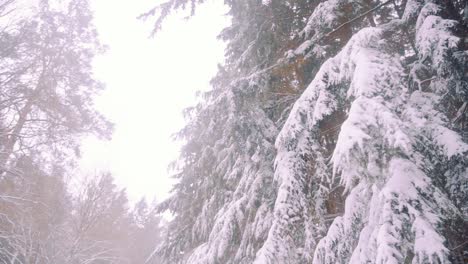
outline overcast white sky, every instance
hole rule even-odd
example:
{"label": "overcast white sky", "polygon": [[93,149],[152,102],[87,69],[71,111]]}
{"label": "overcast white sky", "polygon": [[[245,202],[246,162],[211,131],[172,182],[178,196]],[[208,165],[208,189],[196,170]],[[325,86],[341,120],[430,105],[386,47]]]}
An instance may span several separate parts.
{"label": "overcast white sky", "polygon": [[162,0],[109,1],[94,0],[95,20],[102,41],[109,46],[109,51],[97,59],[95,65],[95,76],[107,84],[105,92],[95,101],[99,110],[116,124],[116,128],[112,141],[102,142],[90,137],[84,141],[82,166],[88,171],[110,170],[114,175],[119,186],[126,187],[130,198],[134,200],[145,194],[150,200],[155,196],[159,200],[166,198],[172,184],[167,169],[168,164],[178,156],[179,144],[171,140],[170,136],[184,125],[182,110],[196,102],[195,91],[209,89],[209,81],[216,72],[217,64],[223,60],[224,44],[217,40],[216,36],[228,22],[228,18],[224,16],[226,9],[220,0],[212,0],[200,7],[196,16],[187,21],[183,19],[183,14],[179,14],[168,19],[164,25],[163,30],[154,39],[148,38],[151,28],[152,21],[143,22],[135,18]]}

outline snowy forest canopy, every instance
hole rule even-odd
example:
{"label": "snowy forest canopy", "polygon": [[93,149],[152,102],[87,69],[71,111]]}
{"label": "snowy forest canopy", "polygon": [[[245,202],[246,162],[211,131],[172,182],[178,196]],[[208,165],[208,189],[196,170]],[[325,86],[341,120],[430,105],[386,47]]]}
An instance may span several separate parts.
{"label": "snowy forest canopy", "polygon": [[[177,135],[184,143],[180,159],[173,164],[177,182],[170,197],[158,206],[160,211],[171,211],[175,216],[169,223],[158,253],[164,263],[216,264],[335,263],[466,263],[468,246],[468,108],[468,4],[460,0],[227,0],[231,24],[218,36],[227,43],[225,62],[212,81],[212,90],[204,94],[202,102],[186,111],[188,123]],[[171,0],[159,5],[142,17],[155,19],[155,34],[163,27],[165,18],[175,10],[203,8],[201,0]]]}

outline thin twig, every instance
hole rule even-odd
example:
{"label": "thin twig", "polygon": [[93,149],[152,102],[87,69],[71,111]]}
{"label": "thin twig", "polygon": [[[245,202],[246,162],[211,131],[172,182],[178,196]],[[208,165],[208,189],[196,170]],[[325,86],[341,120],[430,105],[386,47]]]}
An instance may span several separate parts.
{"label": "thin twig", "polygon": [[389,0],[371,9],[356,17],[342,24],[327,34],[325,37],[329,37],[344,27],[363,17],[385,5],[386,5],[394,1],[395,0]]}
{"label": "thin twig", "polygon": [[436,77],[431,77],[433,78],[430,78],[420,81],[420,84],[424,84],[425,83],[436,79]]}
{"label": "thin twig", "polygon": [[451,251],[456,250],[461,247],[467,244],[468,242],[468,240],[465,241],[459,245],[451,249]]}

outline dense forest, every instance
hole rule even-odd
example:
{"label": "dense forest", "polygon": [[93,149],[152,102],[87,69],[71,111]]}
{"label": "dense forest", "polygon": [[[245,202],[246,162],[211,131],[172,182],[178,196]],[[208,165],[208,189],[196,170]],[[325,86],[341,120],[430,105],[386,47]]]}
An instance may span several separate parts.
{"label": "dense forest", "polygon": [[[215,264],[336,263],[466,263],[468,251],[468,113],[468,4],[461,0],[227,0],[231,22],[218,37],[227,43],[225,62],[212,81],[212,89],[204,94],[200,103],[186,111],[187,125],[177,135],[184,143],[180,157],[173,165],[177,182],[170,198],[158,205],[158,210],[172,212],[174,216],[169,223],[158,251],[163,263]],[[168,0],[142,16],[155,22],[155,34],[163,27],[165,19],[175,11],[184,10],[194,13],[203,6],[203,0]]]}
{"label": "dense forest", "polygon": [[[93,60],[107,48],[99,40],[89,0],[0,0],[0,263],[5,264],[103,264],[107,263],[164,264],[326,264],[408,263],[417,264],[468,263],[468,2],[461,0],[224,0],[231,23],[218,36],[226,43],[225,60],[212,80],[210,90],[202,93],[198,104],[185,110],[186,125],[175,137],[183,143],[179,158],[170,166],[176,183],[169,198],[160,202],[129,202],[125,189],[117,186],[111,172],[82,175],[78,167],[82,139],[91,134],[106,141],[113,134],[113,124],[95,109],[94,100],[105,86],[93,76]],[[194,15],[206,0],[164,0],[139,18],[154,21],[155,38],[168,17],[183,10]]]}
{"label": "dense forest", "polygon": [[77,164],[80,157],[80,142],[84,136],[92,134],[105,139],[109,138],[112,132],[112,124],[94,109],[93,99],[104,86],[92,76],[92,59],[104,50],[92,22],[92,14],[87,0],[50,1],[34,1],[0,0],[0,264],[28,264],[143,263],[157,260],[153,252],[159,240],[161,218],[155,210],[155,203],[148,203],[143,199],[133,205],[128,200],[125,190],[117,187],[111,174],[104,172],[91,175],[79,175]]}

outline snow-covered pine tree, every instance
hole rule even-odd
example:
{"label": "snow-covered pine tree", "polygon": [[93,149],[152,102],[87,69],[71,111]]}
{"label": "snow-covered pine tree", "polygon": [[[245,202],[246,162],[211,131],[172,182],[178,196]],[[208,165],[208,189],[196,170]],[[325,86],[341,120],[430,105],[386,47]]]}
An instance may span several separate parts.
{"label": "snow-covered pine tree", "polygon": [[[173,190],[173,196],[161,204],[161,210],[171,210],[175,218],[169,223],[167,236],[159,251],[166,263],[252,263],[267,234],[271,224],[273,203],[277,195],[273,183],[273,162],[275,155],[274,141],[291,105],[298,97],[299,87],[303,87],[301,76],[311,61],[299,60],[295,63],[285,63],[282,59],[289,46],[295,46],[293,36],[305,26],[303,18],[309,16],[308,1],[271,1],[268,6],[259,1],[229,1],[232,24],[221,33],[220,37],[227,42],[226,61],[212,82],[213,90],[205,94],[203,102],[187,112],[189,123],[177,136],[185,142],[180,159],[175,165],[176,177],[178,181]],[[181,1],[171,1],[160,7],[163,15],[167,6],[177,8]]]}
{"label": "snow-covered pine tree", "polygon": [[[462,5],[457,2],[410,0],[406,1],[374,1],[374,7],[334,29],[318,38],[313,36],[302,45],[318,50],[320,38],[326,38],[355,22],[390,4],[394,4],[395,10],[372,27],[359,29],[338,54],[324,63],[312,82],[296,103],[276,142],[277,152],[275,177],[280,184],[274,214],[275,218],[267,240],[257,257],[256,263],[448,263],[454,260],[454,249],[466,242],[466,206],[467,184],[467,143],[462,141],[460,125],[453,122],[463,119],[468,89],[466,75],[467,55],[462,38],[468,32],[461,19]],[[306,28],[313,29],[315,36],[333,20],[333,16],[345,4],[359,1],[329,0],[323,2],[314,12]],[[319,204],[339,187],[344,186],[346,201],[342,215],[335,218],[322,239],[319,229],[327,225],[323,213],[332,213],[329,204]],[[307,234],[315,230],[310,239],[320,239],[314,250],[302,253],[294,237],[299,233]],[[314,197],[315,206],[306,211],[310,197]],[[330,131],[340,130],[329,145]],[[313,260],[305,259],[309,254],[313,254]],[[326,16],[321,15],[322,10],[328,11]],[[383,18],[379,12],[376,17]]]}

